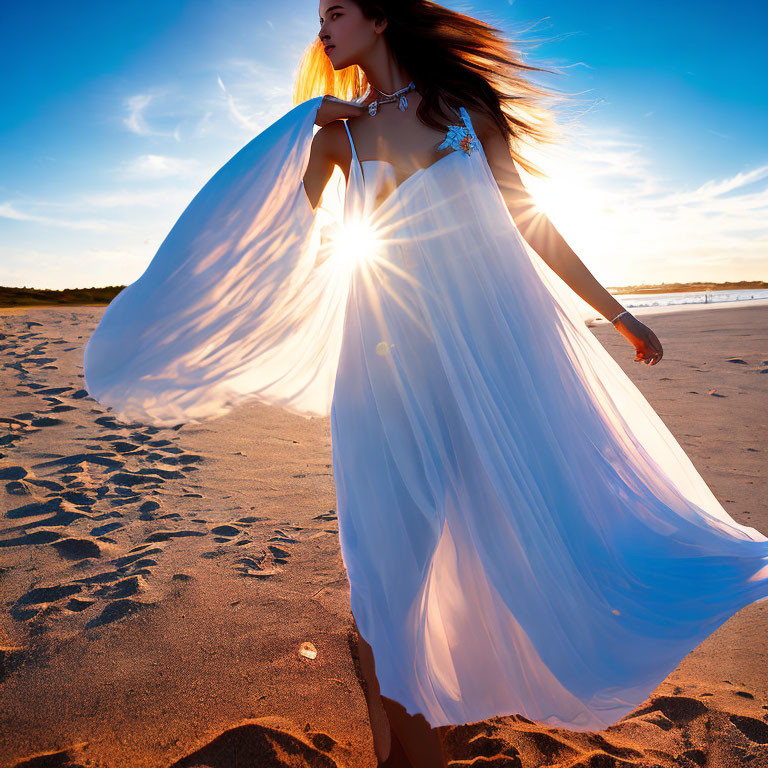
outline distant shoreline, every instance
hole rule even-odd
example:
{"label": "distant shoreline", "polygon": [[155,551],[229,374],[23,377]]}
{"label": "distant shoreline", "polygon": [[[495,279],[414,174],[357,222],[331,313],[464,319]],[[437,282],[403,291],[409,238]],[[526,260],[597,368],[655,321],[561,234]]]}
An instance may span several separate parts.
{"label": "distant shoreline", "polygon": [[720,283],[710,282],[679,283],[644,284],[638,285],[606,288],[610,293],[623,295],[630,294],[659,294],[685,292],[707,292],[723,290],[768,289],[768,281],[739,281],[737,282],[724,282]]}
{"label": "distant shoreline", "polygon": [[[60,290],[8,287],[0,286],[0,308],[64,307],[69,306],[107,306],[125,286],[108,286],[99,288],[65,289]],[[751,289],[768,289],[768,282],[764,281],[712,282],[646,284],[606,288],[612,295],[643,294],[656,294]]]}

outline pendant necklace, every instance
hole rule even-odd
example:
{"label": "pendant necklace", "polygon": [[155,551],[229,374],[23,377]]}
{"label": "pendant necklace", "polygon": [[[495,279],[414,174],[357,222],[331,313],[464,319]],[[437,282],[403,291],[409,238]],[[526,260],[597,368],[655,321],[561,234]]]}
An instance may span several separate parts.
{"label": "pendant necklace", "polygon": [[408,85],[392,94],[387,94],[372,86],[373,89],[382,95],[382,98],[379,98],[368,105],[369,116],[373,116],[377,113],[378,107],[381,104],[395,101],[399,101],[398,107],[401,111],[405,111],[408,107],[408,102],[405,94],[409,91],[415,89],[415,85],[412,80]]}

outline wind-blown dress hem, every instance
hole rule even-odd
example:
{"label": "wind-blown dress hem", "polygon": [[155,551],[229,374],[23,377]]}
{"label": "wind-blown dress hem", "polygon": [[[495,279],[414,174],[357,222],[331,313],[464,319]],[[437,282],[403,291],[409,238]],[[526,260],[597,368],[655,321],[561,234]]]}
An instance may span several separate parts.
{"label": "wind-blown dress hem", "polygon": [[[214,418],[253,400],[306,416],[330,416],[341,551],[350,585],[351,608],[361,633],[373,649],[381,692],[437,727],[517,713],[542,723],[577,730],[600,730],[636,708],[688,653],[739,609],[768,596],[768,537],[730,517],[643,395],[587,329],[570,290],[526,244],[510,215],[464,109],[452,151],[378,200],[391,171],[380,161],[361,163],[355,154],[341,205],[337,177],[314,212],[302,187],[320,96],[296,106],[249,143],[213,176],[179,218],[144,274],[112,301],[84,350],[87,391],[119,417],[165,426]],[[344,235],[328,258],[323,243],[328,230]]]}

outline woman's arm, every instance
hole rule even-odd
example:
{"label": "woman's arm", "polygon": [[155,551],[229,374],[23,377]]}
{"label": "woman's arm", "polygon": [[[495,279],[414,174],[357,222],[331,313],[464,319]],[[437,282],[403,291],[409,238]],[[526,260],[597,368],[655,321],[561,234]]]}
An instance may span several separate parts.
{"label": "woman's arm", "polygon": [[[484,115],[470,113],[489,165],[508,208],[522,236],[553,271],[578,295],[607,319],[611,320],[626,310],[596,279],[543,212],[537,209],[534,201],[524,186],[505,139],[494,123]],[[615,322],[615,327],[636,347],[637,359],[653,365],[662,359],[663,352],[661,345],[653,331],[628,312]]]}
{"label": "woman's arm", "polygon": [[[335,120],[363,115],[367,108],[366,103],[357,103],[343,100],[331,95],[325,95],[316,114],[315,125],[324,126]],[[366,98],[366,102],[370,100]]]}
{"label": "woman's arm", "polygon": [[341,119],[361,115],[365,107],[361,105],[345,101],[332,96],[326,95],[320,105],[314,123],[323,127],[313,136],[308,164],[303,179],[306,194],[313,209],[317,207],[325,187],[333,172],[334,164],[347,169],[351,161],[351,151]]}
{"label": "woman's arm", "polygon": [[323,192],[333,172],[334,166],[337,162],[336,151],[338,144],[338,138],[335,134],[339,127],[343,132],[344,128],[340,122],[328,124],[315,133],[312,141],[308,163],[303,178],[304,189],[313,211],[317,207]]}

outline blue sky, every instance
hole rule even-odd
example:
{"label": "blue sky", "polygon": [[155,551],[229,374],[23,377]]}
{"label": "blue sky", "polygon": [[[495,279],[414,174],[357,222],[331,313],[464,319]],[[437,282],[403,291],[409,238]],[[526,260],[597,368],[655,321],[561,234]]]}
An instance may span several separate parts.
{"label": "blue sky", "polygon": [[[140,276],[178,216],[212,174],[257,133],[291,107],[290,91],[299,56],[318,30],[317,1],[173,0],[108,3],[80,0],[75,5],[45,0],[5,6],[0,13],[0,64],[5,74],[0,115],[0,285],[58,288],[128,284]],[[541,206],[603,285],[685,280],[768,279],[768,47],[764,43],[768,6],[749,0],[687,4],[656,1],[592,2],[479,0],[445,5],[479,17],[526,41],[526,60],[563,73],[539,77],[539,82],[578,97],[568,111],[570,140],[540,158],[552,178],[546,183],[523,177]]]}

